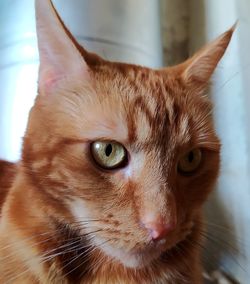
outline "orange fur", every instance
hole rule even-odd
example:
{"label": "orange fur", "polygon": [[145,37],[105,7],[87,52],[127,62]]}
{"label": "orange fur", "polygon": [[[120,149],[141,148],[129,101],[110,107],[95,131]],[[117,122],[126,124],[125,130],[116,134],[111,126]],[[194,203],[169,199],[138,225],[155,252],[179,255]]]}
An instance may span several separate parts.
{"label": "orange fur", "polygon": [[16,165],[13,164],[5,161],[1,161],[0,159],[0,207],[1,209],[4,202],[8,192],[10,188],[16,172]]}
{"label": "orange fur", "polygon": [[[61,22],[49,1],[36,0],[38,40],[41,60],[38,96],[29,116],[29,121],[23,143],[22,158],[18,165],[0,164],[0,175],[1,205],[4,201],[0,226],[0,283],[21,283],[189,283],[196,284],[201,283],[200,249],[202,224],[202,206],[214,186],[219,170],[220,143],[214,131],[211,113],[212,107],[208,97],[204,94],[211,75],[224,53],[234,30],[229,30],[186,62],[177,66],[160,70],[154,70],[144,67],[107,61],[81,48]],[[89,143],[100,139],[115,140],[123,144],[130,156],[128,167],[111,172],[103,171],[96,167],[90,157]],[[158,215],[170,222],[176,218],[176,228],[168,234],[162,243],[152,243],[145,229],[139,223],[149,213]],[[181,156],[192,148],[202,148],[203,164],[193,175],[185,176],[177,172],[176,166]]]}

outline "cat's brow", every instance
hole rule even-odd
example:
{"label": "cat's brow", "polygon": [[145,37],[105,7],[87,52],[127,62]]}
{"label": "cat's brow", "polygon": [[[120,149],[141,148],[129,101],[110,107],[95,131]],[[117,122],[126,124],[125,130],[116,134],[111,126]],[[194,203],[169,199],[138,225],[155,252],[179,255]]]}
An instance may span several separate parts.
{"label": "cat's brow", "polygon": [[134,100],[131,105],[132,112],[131,110],[127,119],[128,137],[129,143],[132,144],[136,142],[145,142],[151,135],[153,130],[152,126],[154,119],[154,107],[148,105],[145,100],[142,96],[137,96]]}

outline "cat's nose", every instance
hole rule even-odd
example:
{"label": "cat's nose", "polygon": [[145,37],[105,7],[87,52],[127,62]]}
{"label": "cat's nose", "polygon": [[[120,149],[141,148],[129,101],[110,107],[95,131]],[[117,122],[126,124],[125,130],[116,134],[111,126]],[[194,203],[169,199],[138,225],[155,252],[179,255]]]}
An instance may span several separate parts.
{"label": "cat's nose", "polygon": [[164,218],[160,216],[156,216],[155,218],[148,218],[142,222],[144,227],[147,229],[149,234],[152,239],[152,240],[157,241],[164,239],[170,232],[174,230],[176,226],[176,222],[173,220],[169,222],[164,219]]}

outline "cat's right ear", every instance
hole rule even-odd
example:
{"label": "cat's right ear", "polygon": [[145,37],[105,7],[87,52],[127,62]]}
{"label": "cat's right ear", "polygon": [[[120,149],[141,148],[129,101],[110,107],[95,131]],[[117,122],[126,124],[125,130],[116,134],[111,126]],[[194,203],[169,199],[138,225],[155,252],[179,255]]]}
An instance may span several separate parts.
{"label": "cat's right ear", "polygon": [[69,75],[78,76],[83,80],[84,78],[89,79],[88,66],[84,60],[75,43],[72,36],[65,28],[53,5],[50,0],[35,0],[36,16],[36,21],[39,55],[40,60],[39,75],[39,79],[38,81],[40,90],[42,88],[46,90],[50,89],[57,81]]}
{"label": "cat's right ear", "polygon": [[168,69],[179,77],[184,85],[190,90],[195,90],[199,92],[203,92],[205,88],[206,88],[215,69],[225,52],[229,44],[233,34],[236,27],[236,23],[234,26],[214,40],[206,45],[197,52],[190,58],[183,63]]}
{"label": "cat's right ear", "polygon": [[236,27],[236,23],[235,25],[211,42],[206,45],[197,52],[188,60],[183,64],[184,68],[182,75],[182,78],[186,84],[192,86],[201,87],[206,86],[210,79],[217,65],[221,59],[225,52],[231,40],[233,34]]}

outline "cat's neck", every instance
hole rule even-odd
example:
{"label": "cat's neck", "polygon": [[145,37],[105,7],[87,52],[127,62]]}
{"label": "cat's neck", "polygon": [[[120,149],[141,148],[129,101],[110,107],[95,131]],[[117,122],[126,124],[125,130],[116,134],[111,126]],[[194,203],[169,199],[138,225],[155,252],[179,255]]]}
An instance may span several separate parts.
{"label": "cat's neck", "polygon": [[[14,256],[16,267],[12,265],[13,270],[10,274],[13,279],[32,279],[33,282],[24,282],[27,283],[35,283],[33,277],[41,279],[42,283],[82,283],[154,283],[157,279],[157,283],[183,283],[183,280],[193,284],[200,283],[200,277],[198,260],[199,256],[194,244],[199,238],[199,230],[198,221],[196,228],[186,241],[174,249],[163,256],[153,264],[141,269],[133,269],[127,268],[115,260],[111,260],[96,248],[92,247],[87,237],[68,224],[53,207],[53,201],[45,200],[43,195],[24,172],[20,172],[17,176],[15,181],[9,193],[3,209],[3,213],[0,231],[1,244],[8,243],[9,245],[0,253],[0,257],[6,258],[6,265],[2,269],[8,268],[8,272],[10,265],[7,260],[13,261]],[[25,267],[20,263],[26,263]],[[193,273],[196,269],[198,273]],[[197,277],[197,279],[191,278],[189,277]]]}

